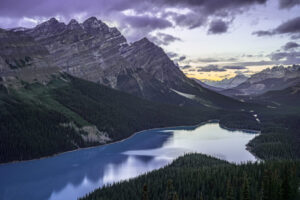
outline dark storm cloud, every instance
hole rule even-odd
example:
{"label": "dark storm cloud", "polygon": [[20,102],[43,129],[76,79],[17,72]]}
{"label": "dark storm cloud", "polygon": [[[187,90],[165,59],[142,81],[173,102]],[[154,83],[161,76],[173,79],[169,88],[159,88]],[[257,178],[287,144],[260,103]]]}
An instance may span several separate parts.
{"label": "dark storm cloud", "polygon": [[221,34],[227,32],[228,28],[228,23],[223,21],[224,20],[214,20],[210,23],[208,33],[211,34]]}
{"label": "dark storm cloud", "polygon": [[223,72],[227,70],[220,67],[217,65],[209,65],[204,67],[199,67],[197,71],[200,72]]}
{"label": "dark storm cloud", "polygon": [[290,42],[286,43],[283,47],[284,50],[289,50],[294,49],[300,47],[300,45],[298,43],[294,42]]}
{"label": "dark storm cloud", "polygon": [[164,45],[166,46],[173,42],[177,41],[181,41],[181,39],[177,37],[173,36],[169,34],[163,33],[158,33],[154,36],[149,36],[150,41],[151,40],[158,45]]}
{"label": "dark storm cloud", "polygon": [[[250,8],[251,6],[264,4],[267,0],[179,0],[90,0],[86,1],[78,0],[25,0],[0,0],[0,16],[10,22],[9,26],[17,26],[20,20],[24,17],[42,20],[55,16],[60,16],[60,18],[66,22],[75,16],[80,16],[84,18],[91,16],[95,16],[105,21],[117,22],[119,27],[124,34],[132,35],[133,40],[142,36],[146,36],[152,31],[156,29],[164,29],[173,26],[178,26],[193,29],[207,24],[208,18],[213,19],[217,17],[221,17],[225,19],[231,19],[236,15]],[[225,27],[213,26],[212,33],[224,31]],[[170,11],[170,8],[183,10],[188,9],[186,13],[179,13],[175,11]],[[0,27],[8,23],[0,21]],[[129,14],[123,12],[129,10],[134,11]],[[171,22],[167,20],[172,20]]]}
{"label": "dark storm cloud", "polygon": [[280,8],[284,9],[285,8],[290,8],[300,4],[300,0],[279,0],[279,4]]}
{"label": "dark storm cloud", "polygon": [[289,34],[293,35],[297,37],[300,33],[300,16],[293,19],[291,19],[283,23],[276,28],[272,30],[267,30],[257,31],[253,33],[254,35],[261,36],[269,36],[279,34]]}

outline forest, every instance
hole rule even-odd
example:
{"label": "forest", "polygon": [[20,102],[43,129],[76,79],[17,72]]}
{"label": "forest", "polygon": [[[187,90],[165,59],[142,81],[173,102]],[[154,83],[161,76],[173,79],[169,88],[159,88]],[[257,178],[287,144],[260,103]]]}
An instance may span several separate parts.
{"label": "forest", "polygon": [[0,163],[21,160],[26,160],[48,156],[74,149],[100,144],[93,142],[85,142],[81,136],[86,133],[81,132],[69,127],[62,126],[62,124],[73,122],[79,128],[85,126],[96,125],[99,130],[107,133],[111,140],[111,142],[128,137],[135,132],[151,128],[184,125],[194,125],[207,120],[215,118],[216,113],[202,108],[190,107],[182,107],[151,102],[126,93],[114,90],[104,86],[66,75],[62,77],[55,77],[46,85],[39,83],[28,83],[22,82],[20,88],[7,88],[0,85]]}
{"label": "forest", "polygon": [[271,161],[252,163],[246,163],[239,165],[231,164],[227,162],[201,154],[188,154],[179,158],[169,165],[163,168],[138,177],[134,179],[114,184],[97,190],[80,200],[124,200],[131,199],[154,200],[158,199],[165,200],[191,199],[206,200],[278,200],[295,200],[300,198],[298,188],[300,175],[299,173],[300,165],[299,161],[284,160],[278,161]]}

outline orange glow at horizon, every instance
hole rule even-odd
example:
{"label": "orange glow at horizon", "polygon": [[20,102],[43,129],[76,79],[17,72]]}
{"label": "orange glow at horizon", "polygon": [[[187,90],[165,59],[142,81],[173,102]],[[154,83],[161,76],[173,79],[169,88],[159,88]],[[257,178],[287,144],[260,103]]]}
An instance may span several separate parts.
{"label": "orange glow at horizon", "polygon": [[[220,81],[226,78],[232,78],[236,76],[237,75],[236,71],[238,70],[229,70],[221,72],[200,72],[194,71],[182,70],[188,78],[195,78],[201,80]],[[247,76],[251,76],[253,74],[261,71],[267,68],[273,67],[271,66],[250,66],[252,67],[248,67],[244,70],[239,70],[239,72],[240,72]]]}

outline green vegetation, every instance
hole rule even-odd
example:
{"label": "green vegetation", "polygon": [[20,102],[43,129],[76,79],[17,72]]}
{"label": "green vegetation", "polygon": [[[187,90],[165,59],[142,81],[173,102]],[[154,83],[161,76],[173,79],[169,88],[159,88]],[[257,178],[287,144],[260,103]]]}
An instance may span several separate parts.
{"label": "green vegetation", "polygon": [[150,200],[163,199],[194,199],[217,200],[221,199],[252,200],[264,199],[265,200],[289,200],[298,199],[299,175],[300,163],[293,161],[272,161],[257,163],[251,163],[239,165],[230,164],[224,161],[203,155],[199,154],[190,154],[179,158],[168,166],[131,180],[119,183],[99,189],[85,197],[81,200],[99,200],[146,199]]}
{"label": "green vegetation", "polygon": [[183,125],[193,125],[216,117],[216,113],[202,108],[190,107],[187,108],[150,102],[128,94],[111,89],[107,87],[65,75],[66,76],[55,77],[46,85],[35,83],[29,84],[23,82],[21,88],[16,89],[0,87],[0,162],[7,162],[17,160],[24,160],[36,158],[88,146],[100,144],[99,142],[84,142],[81,136],[87,133],[68,127],[62,126],[62,124],[73,122],[79,127],[91,125],[96,125],[99,130],[107,133],[113,141],[125,138],[137,131],[159,127]]}

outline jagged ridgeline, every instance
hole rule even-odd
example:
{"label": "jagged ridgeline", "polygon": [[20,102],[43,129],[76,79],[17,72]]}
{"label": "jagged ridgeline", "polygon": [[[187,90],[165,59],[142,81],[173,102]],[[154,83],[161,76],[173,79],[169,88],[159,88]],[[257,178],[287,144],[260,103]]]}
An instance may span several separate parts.
{"label": "jagged ridgeline", "polygon": [[11,81],[16,78],[29,82],[36,80],[42,82],[47,80],[51,74],[62,72],[93,82],[101,84],[154,101],[174,104],[179,105],[192,105],[196,104],[200,106],[218,108],[236,108],[241,106],[240,102],[223,96],[202,87],[184,75],[182,71],[178,68],[162,49],[145,38],[131,44],[128,43],[123,35],[115,28],[111,28],[93,16],[82,23],[72,20],[67,25],[58,21],[54,18],[39,25],[32,29],[22,29],[0,30],[0,74],[6,82]]}

